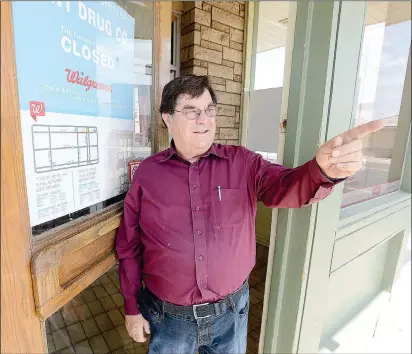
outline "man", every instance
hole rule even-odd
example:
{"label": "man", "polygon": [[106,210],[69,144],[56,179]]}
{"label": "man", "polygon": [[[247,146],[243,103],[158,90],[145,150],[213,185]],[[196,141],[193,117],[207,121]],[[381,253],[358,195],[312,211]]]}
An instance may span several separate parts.
{"label": "man", "polygon": [[297,208],[319,201],[331,193],[334,184],[355,173],[362,168],[361,137],[383,128],[383,122],[376,121],[360,126],[329,141],[320,147],[314,159],[299,167],[292,169],[265,161],[261,156],[242,147],[213,144],[218,117],[217,100],[206,76],[181,76],[168,83],[164,88],[160,110],[164,121],[173,139],[170,148],[144,160],[138,169],[124,203],[124,213],[116,241],[117,252],[120,260],[120,275],[121,287],[125,300],[125,324],[130,335],[136,342],[143,342],[151,333],[150,352],[163,353],[246,353],[246,346],[249,297],[247,279],[255,263],[255,218],[257,202],[262,201],[267,207]]}

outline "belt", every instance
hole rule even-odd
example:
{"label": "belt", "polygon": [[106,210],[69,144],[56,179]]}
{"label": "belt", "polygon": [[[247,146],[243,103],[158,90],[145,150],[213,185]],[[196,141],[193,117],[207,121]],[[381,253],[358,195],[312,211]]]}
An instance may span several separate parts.
{"label": "belt", "polygon": [[174,305],[170,303],[164,302],[158,299],[152,294],[151,294],[160,307],[163,311],[165,313],[182,316],[192,319],[200,319],[207,318],[213,316],[217,316],[226,311],[228,308],[232,308],[234,312],[236,309],[236,305],[240,299],[244,294],[248,287],[248,281],[245,281],[242,286],[233,293],[229,295],[225,298],[217,302],[213,303],[206,303],[189,306]]}

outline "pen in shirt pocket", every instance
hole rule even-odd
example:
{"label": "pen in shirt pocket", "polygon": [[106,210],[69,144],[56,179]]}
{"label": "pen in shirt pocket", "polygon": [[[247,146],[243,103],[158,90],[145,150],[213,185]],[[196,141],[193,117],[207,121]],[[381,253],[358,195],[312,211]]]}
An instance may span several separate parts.
{"label": "pen in shirt pocket", "polygon": [[219,184],[218,189],[218,193],[219,201],[223,200],[222,199],[221,192],[221,188]]}

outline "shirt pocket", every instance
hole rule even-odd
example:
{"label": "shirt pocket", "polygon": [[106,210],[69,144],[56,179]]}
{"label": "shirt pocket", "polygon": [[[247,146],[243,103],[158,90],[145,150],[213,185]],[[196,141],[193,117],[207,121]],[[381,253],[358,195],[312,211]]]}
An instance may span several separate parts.
{"label": "shirt pocket", "polygon": [[245,196],[241,189],[228,189],[220,188],[220,194],[218,189],[212,191],[212,206],[213,218],[219,228],[231,227],[238,226],[242,224],[246,216],[245,203]]}

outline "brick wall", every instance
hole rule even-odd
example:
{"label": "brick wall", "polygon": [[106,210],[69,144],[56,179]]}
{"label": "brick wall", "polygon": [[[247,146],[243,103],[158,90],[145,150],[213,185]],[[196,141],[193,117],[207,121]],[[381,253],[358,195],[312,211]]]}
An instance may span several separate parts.
{"label": "brick wall", "polygon": [[184,12],[182,17],[181,42],[181,75],[193,74],[200,75],[208,75],[211,82],[216,92],[220,109],[217,123],[216,142],[237,145],[239,141],[240,109],[242,86],[244,36],[245,16],[245,6],[243,2],[227,1],[222,2],[214,1],[184,1]]}

